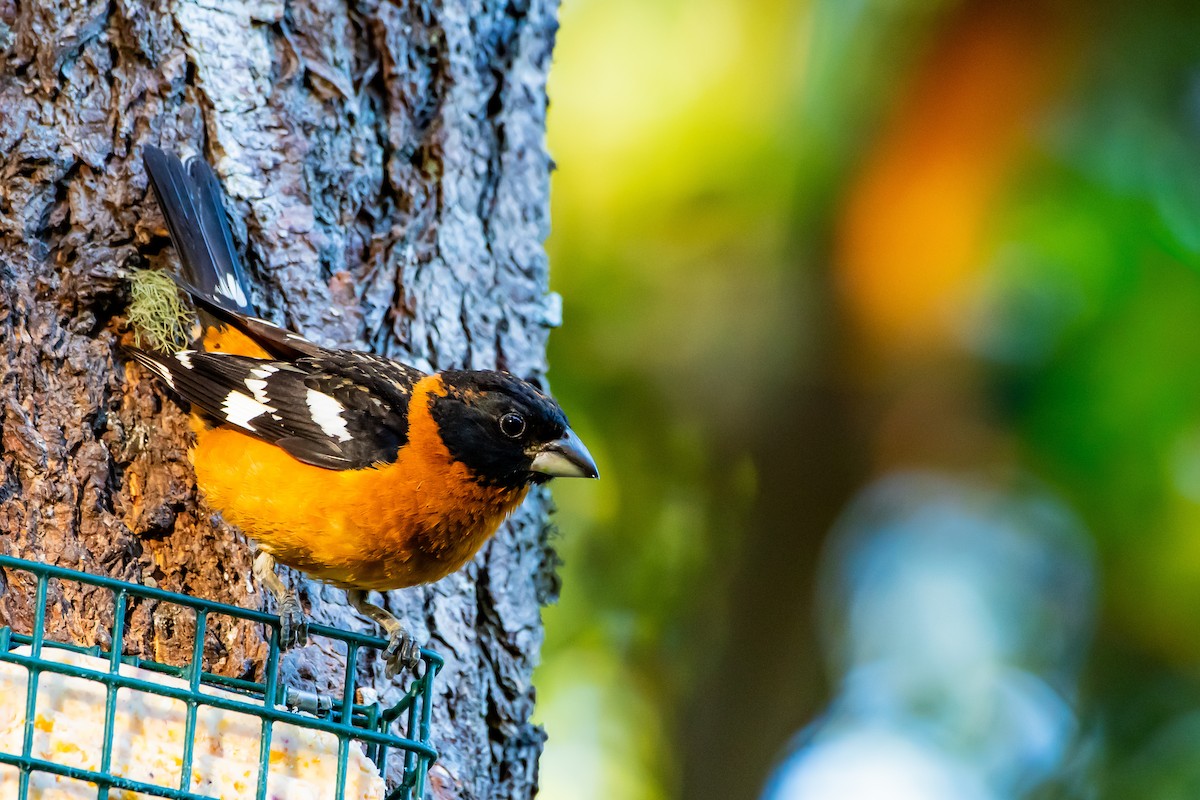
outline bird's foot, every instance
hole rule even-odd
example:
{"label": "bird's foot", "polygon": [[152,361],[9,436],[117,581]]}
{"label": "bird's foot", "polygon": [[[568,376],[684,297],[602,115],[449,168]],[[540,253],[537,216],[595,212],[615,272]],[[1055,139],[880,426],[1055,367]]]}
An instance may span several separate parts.
{"label": "bird's foot", "polygon": [[369,618],[382,628],[388,643],[383,652],[385,663],[385,676],[390,680],[404,670],[415,670],[420,662],[420,650],[416,641],[407,631],[399,620],[385,609],[367,601],[367,591],[359,589],[347,589],[349,603],[360,613]]}
{"label": "bird's foot", "polygon": [[304,646],[307,642],[307,621],[298,597],[295,592],[288,592],[283,598],[279,605],[280,629],[280,647],[285,650],[295,647]]}
{"label": "bird's foot", "polygon": [[389,680],[393,678],[403,670],[415,670],[420,662],[420,649],[414,637],[405,630],[403,626],[397,623],[394,627],[389,626],[387,632],[388,644],[384,651],[385,665],[385,675]]}

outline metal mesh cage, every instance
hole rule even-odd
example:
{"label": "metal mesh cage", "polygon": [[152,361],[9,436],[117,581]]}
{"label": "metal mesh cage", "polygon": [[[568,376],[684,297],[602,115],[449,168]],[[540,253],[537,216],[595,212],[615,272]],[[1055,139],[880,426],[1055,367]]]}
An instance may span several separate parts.
{"label": "metal mesh cage", "polygon": [[[0,568],[10,585],[20,572],[37,583],[32,629],[21,633],[9,625],[0,627],[0,668],[17,664],[26,683],[23,729],[16,735],[22,742],[8,753],[0,743],[0,766],[19,769],[17,800],[32,800],[31,777],[40,772],[93,785],[96,798],[159,797],[181,800],[226,800],[195,790],[197,717],[211,709],[250,716],[260,723],[257,774],[239,797],[269,800],[273,731],[299,729],[337,738],[336,782],[319,796],[346,800],[347,767],[353,742],[385,777],[399,773],[403,777],[385,794],[386,800],[421,800],[427,771],[438,755],[429,743],[434,679],[444,660],[429,650],[421,651],[422,664],[404,696],[393,706],[355,701],[358,654],[364,648],[382,649],[387,643],[379,638],[310,624],[309,635],[341,643],[345,659],[344,689],[339,695],[317,695],[288,688],[278,680],[280,624],[277,616],[139,585],[0,555]],[[45,715],[39,715],[39,680],[48,674],[86,680],[103,689],[103,733],[97,770],[65,765],[33,754],[36,727]],[[121,701],[133,692],[167,698],[186,708],[178,780],[169,785],[121,774],[113,760],[115,728]],[[50,580],[72,581],[108,590],[113,600],[113,621],[108,649],[52,642],[45,639],[47,590]],[[131,597],[175,605],[193,612],[195,629],[190,662],[180,668],[124,654],[125,623]],[[209,616],[218,615],[264,624],[270,631],[265,683],[221,676],[203,671],[204,644]],[[93,657],[85,660],[59,657],[66,652]],[[147,672],[163,676],[163,684],[146,678]]]}

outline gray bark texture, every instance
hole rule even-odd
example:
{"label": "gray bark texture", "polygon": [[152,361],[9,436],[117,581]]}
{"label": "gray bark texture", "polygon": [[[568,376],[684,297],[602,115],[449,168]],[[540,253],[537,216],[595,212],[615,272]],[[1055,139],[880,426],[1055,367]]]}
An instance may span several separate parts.
{"label": "gray bark texture", "polygon": [[[140,267],[171,269],[176,259],[140,161],[145,143],[207,158],[221,178],[261,314],[326,344],[370,349],[426,369],[498,367],[540,381],[548,329],[558,324],[559,304],[547,288],[548,158],[544,145],[545,85],[557,23],[555,0],[0,0],[0,552],[250,607],[264,606],[245,539],[202,506],[187,458],[191,433],[179,404],[124,354],[129,270]],[[438,682],[434,737],[442,756],[428,791],[434,798],[522,798],[534,795],[543,733],[529,721],[534,697],[530,679],[542,639],[539,607],[557,593],[544,492],[536,492],[467,569],[434,585],[389,594],[385,604],[449,662]],[[113,611],[106,594],[53,583],[48,611],[51,637],[89,644],[101,641]],[[131,613],[126,648],[167,663],[186,663],[191,623],[151,604],[138,604]],[[262,630],[215,619],[205,655],[209,669],[227,674],[261,674]],[[344,592],[291,575],[316,621],[349,629],[370,629],[345,603]],[[297,686],[332,687],[336,655],[319,641],[286,656],[283,677]],[[29,581],[0,573],[0,623],[27,626],[32,612]],[[385,682],[381,663],[368,661],[361,678],[386,698],[398,696],[400,685]]]}

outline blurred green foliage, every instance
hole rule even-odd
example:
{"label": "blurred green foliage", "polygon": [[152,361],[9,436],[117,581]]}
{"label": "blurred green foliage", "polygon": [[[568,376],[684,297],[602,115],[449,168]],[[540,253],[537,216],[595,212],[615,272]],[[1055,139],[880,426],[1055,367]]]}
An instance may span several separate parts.
{"label": "blurred green foliage", "polygon": [[[537,676],[543,719],[555,733],[542,778],[546,797],[666,797],[675,781],[673,709],[686,697],[697,651],[720,647],[722,578],[716,566],[736,553],[734,537],[755,489],[755,469],[737,439],[754,421],[760,386],[786,374],[801,357],[804,332],[792,301],[798,274],[784,259],[792,224],[786,212],[796,175],[778,159],[796,160],[780,132],[776,109],[789,101],[800,59],[787,45],[802,42],[783,3],[757,15],[724,0],[660,3],[620,0],[566,5],[552,80],[551,149],[561,166],[553,190],[552,281],[563,297],[569,333],[552,337],[553,383],[585,440],[592,443],[604,477],[597,485],[557,488],[563,537],[556,542],[565,562],[563,598],[547,615],[546,663]],[[749,79],[760,73],[774,73],[784,84]]]}
{"label": "blurred green foliage", "polygon": [[[544,798],[673,798],[755,796],[771,759],[822,702],[821,657],[796,621],[810,614],[812,587],[801,582],[829,519],[824,504],[793,505],[792,495],[826,468],[842,476],[814,489],[834,509],[875,472],[941,458],[918,440],[981,427],[988,438],[957,437],[956,468],[1025,471],[1059,491],[1096,536],[1103,572],[1103,607],[1080,711],[1089,745],[1088,796],[1191,798],[1200,748],[1194,717],[1200,696],[1200,367],[1200,60],[1200,5],[1182,2],[1022,4],[1004,44],[1054,76],[1022,112],[1020,147],[1000,158],[1000,188],[988,197],[978,260],[946,294],[957,322],[917,354],[876,341],[840,271],[839,228],[891,126],[939,123],[903,110],[917,81],[928,108],[939,109],[940,56],[1004,3],[937,0],[652,0],[579,0],[565,4],[551,83],[550,147],[560,167],[553,186],[552,282],[564,298],[566,327],[551,339],[554,388],[601,465],[600,483],[556,486],[564,580],[561,603],[547,611],[545,662],[537,675],[541,719],[551,736],[543,762]],[[764,620],[739,619],[756,578],[783,556],[797,560],[796,582],[758,586],[778,615],[778,663],[739,664],[738,629],[771,630]],[[731,701],[716,693],[737,666],[783,709],[730,708],[717,732],[689,728],[690,708]],[[893,433],[933,385],[939,402],[908,438]],[[699,762],[729,736],[724,783],[688,780],[714,767]],[[1053,796],[1075,796],[1079,788],[1066,779]]]}

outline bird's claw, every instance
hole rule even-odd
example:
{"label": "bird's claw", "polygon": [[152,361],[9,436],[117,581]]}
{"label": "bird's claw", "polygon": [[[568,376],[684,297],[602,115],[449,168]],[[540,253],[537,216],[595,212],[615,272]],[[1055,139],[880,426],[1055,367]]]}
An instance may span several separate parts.
{"label": "bird's claw", "polygon": [[388,679],[392,679],[403,670],[415,670],[420,662],[420,650],[415,639],[403,627],[398,627],[389,633],[388,644],[384,651],[385,665],[385,675]]}
{"label": "bird's claw", "polygon": [[294,593],[289,593],[282,601],[279,608],[280,626],[280,647],[284,650],[305,645],[307,641],[307,621],[298,598]]}

